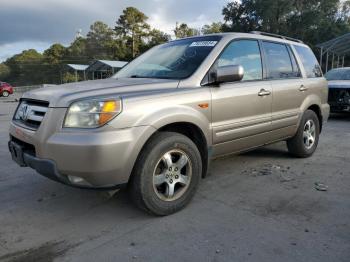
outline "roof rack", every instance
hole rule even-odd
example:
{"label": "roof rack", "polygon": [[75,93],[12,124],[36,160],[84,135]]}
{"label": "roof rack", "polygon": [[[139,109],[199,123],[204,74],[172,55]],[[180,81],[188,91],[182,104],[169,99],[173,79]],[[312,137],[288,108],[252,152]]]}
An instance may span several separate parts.
{"label": "roof rack", "polygon": [[298,39],[293,38],[280,35],[271,33],[264,32],[258,31],[251,31],[250,33],[259,35],[268,36],[280,38],[286,40],[288,40],[296,42],[302,43],[304,42]]}

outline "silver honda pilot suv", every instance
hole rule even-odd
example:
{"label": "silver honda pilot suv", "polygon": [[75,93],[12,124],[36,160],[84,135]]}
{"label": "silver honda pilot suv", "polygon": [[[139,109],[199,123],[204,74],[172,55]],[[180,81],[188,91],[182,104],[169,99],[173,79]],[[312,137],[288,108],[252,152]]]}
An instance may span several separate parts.
{"label": "silver honda pilot suv", "polygon": [[317,147],[322,126],[329,116],[328,93],[327,84],[320,67],[311,49],[300,41],[286,37],[257,32],[247,34],[239,33],[216,34],[176,40],[153,48],[130,63],[109,79],[88,81],[34,90],[23,95],[11,123],[9,147],[13,160],[23,167],[28,166],[52,180],[76,187],[112,190],[126,185],[135,203],[143,209],[157,215],[168,215],[181,209],[189,203],[195,192],[201,179],[207,174],[210,160],[220,156],[250,150],[273,142],[285,140],[291,155],[298,157],[310,157]]}

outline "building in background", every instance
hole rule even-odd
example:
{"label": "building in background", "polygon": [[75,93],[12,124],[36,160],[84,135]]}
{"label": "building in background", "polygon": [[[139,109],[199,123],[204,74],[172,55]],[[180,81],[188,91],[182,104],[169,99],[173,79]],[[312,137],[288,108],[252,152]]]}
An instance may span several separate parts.
{"label": "building in background", "polygon": [[62,81],[65,82],[76,82],[85,80],[89,80],[102,79],[110,77],[124,67],[128,62],[123,61],[101,60],[94,60],[90,65],[74,64],[67,64],[65,72],[73,73],[75,77],[71,77],[68,81]]}
{"label": "building in background", "polygon": [[121,61],[101,60],[95,60],[86,70],[89,76],[87,77],[90,79],[102,79],[110,77],[117,72],[127,64],[129,62]]}
{"label": "building in background", "polygon": [[75,82],[78,82],[79,80],[80,79],[87,80],[86,75],[86,70],[89,66],[88,65],[74,64],[67,64],[67,68],[68,72],[73,72],[75,76]]}

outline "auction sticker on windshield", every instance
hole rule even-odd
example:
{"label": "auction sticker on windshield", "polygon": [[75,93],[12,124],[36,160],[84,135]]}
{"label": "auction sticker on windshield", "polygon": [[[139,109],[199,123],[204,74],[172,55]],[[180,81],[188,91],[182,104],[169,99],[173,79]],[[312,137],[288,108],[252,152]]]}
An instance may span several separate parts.
{"label": "auction sticker on windshield", "polygon": [[191,43],[190,47],[212,47],[216,45],[217,43],[217,41],[197,41],[199,42],[195,42]]}

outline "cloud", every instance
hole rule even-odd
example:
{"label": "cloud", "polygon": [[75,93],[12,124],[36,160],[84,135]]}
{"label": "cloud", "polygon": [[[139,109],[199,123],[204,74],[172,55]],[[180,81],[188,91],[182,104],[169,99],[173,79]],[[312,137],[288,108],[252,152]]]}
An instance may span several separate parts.
{"label": "cloud", "polygon": [[0,45],[0,62],[5,60],[15,54],[21,53],[24,50],[34,48],[39,52],[42,52],[50,46],[50,43],[40,42],[25,41],[21,42],[9,43]]}
{"label": "cloud", "polygon": [[[13,54],[5,49],[9,44],[14,45],[30,48],[37,48],[59,42],[67,45],[72,41],[77,30],[82,28],[83,34],[87,33],[91,24],[95,21],[99,20],[104,22],[113,27],[117,19],[125,8],[129,6],[134,6],[146,14],[149,18],[150,25],[169,34],[173,34],[173,30],[177,21],[187,23],[193,27],[199,28],[205,24],[222,20],[221,12],[223,7],[229,0],[148,0],[144,1],[136,0],[63,0],[0,0],[0,15],[1,19],[0,28],[0,60]],[[11,48],[8,50],[16,50],[16,48]]]}

